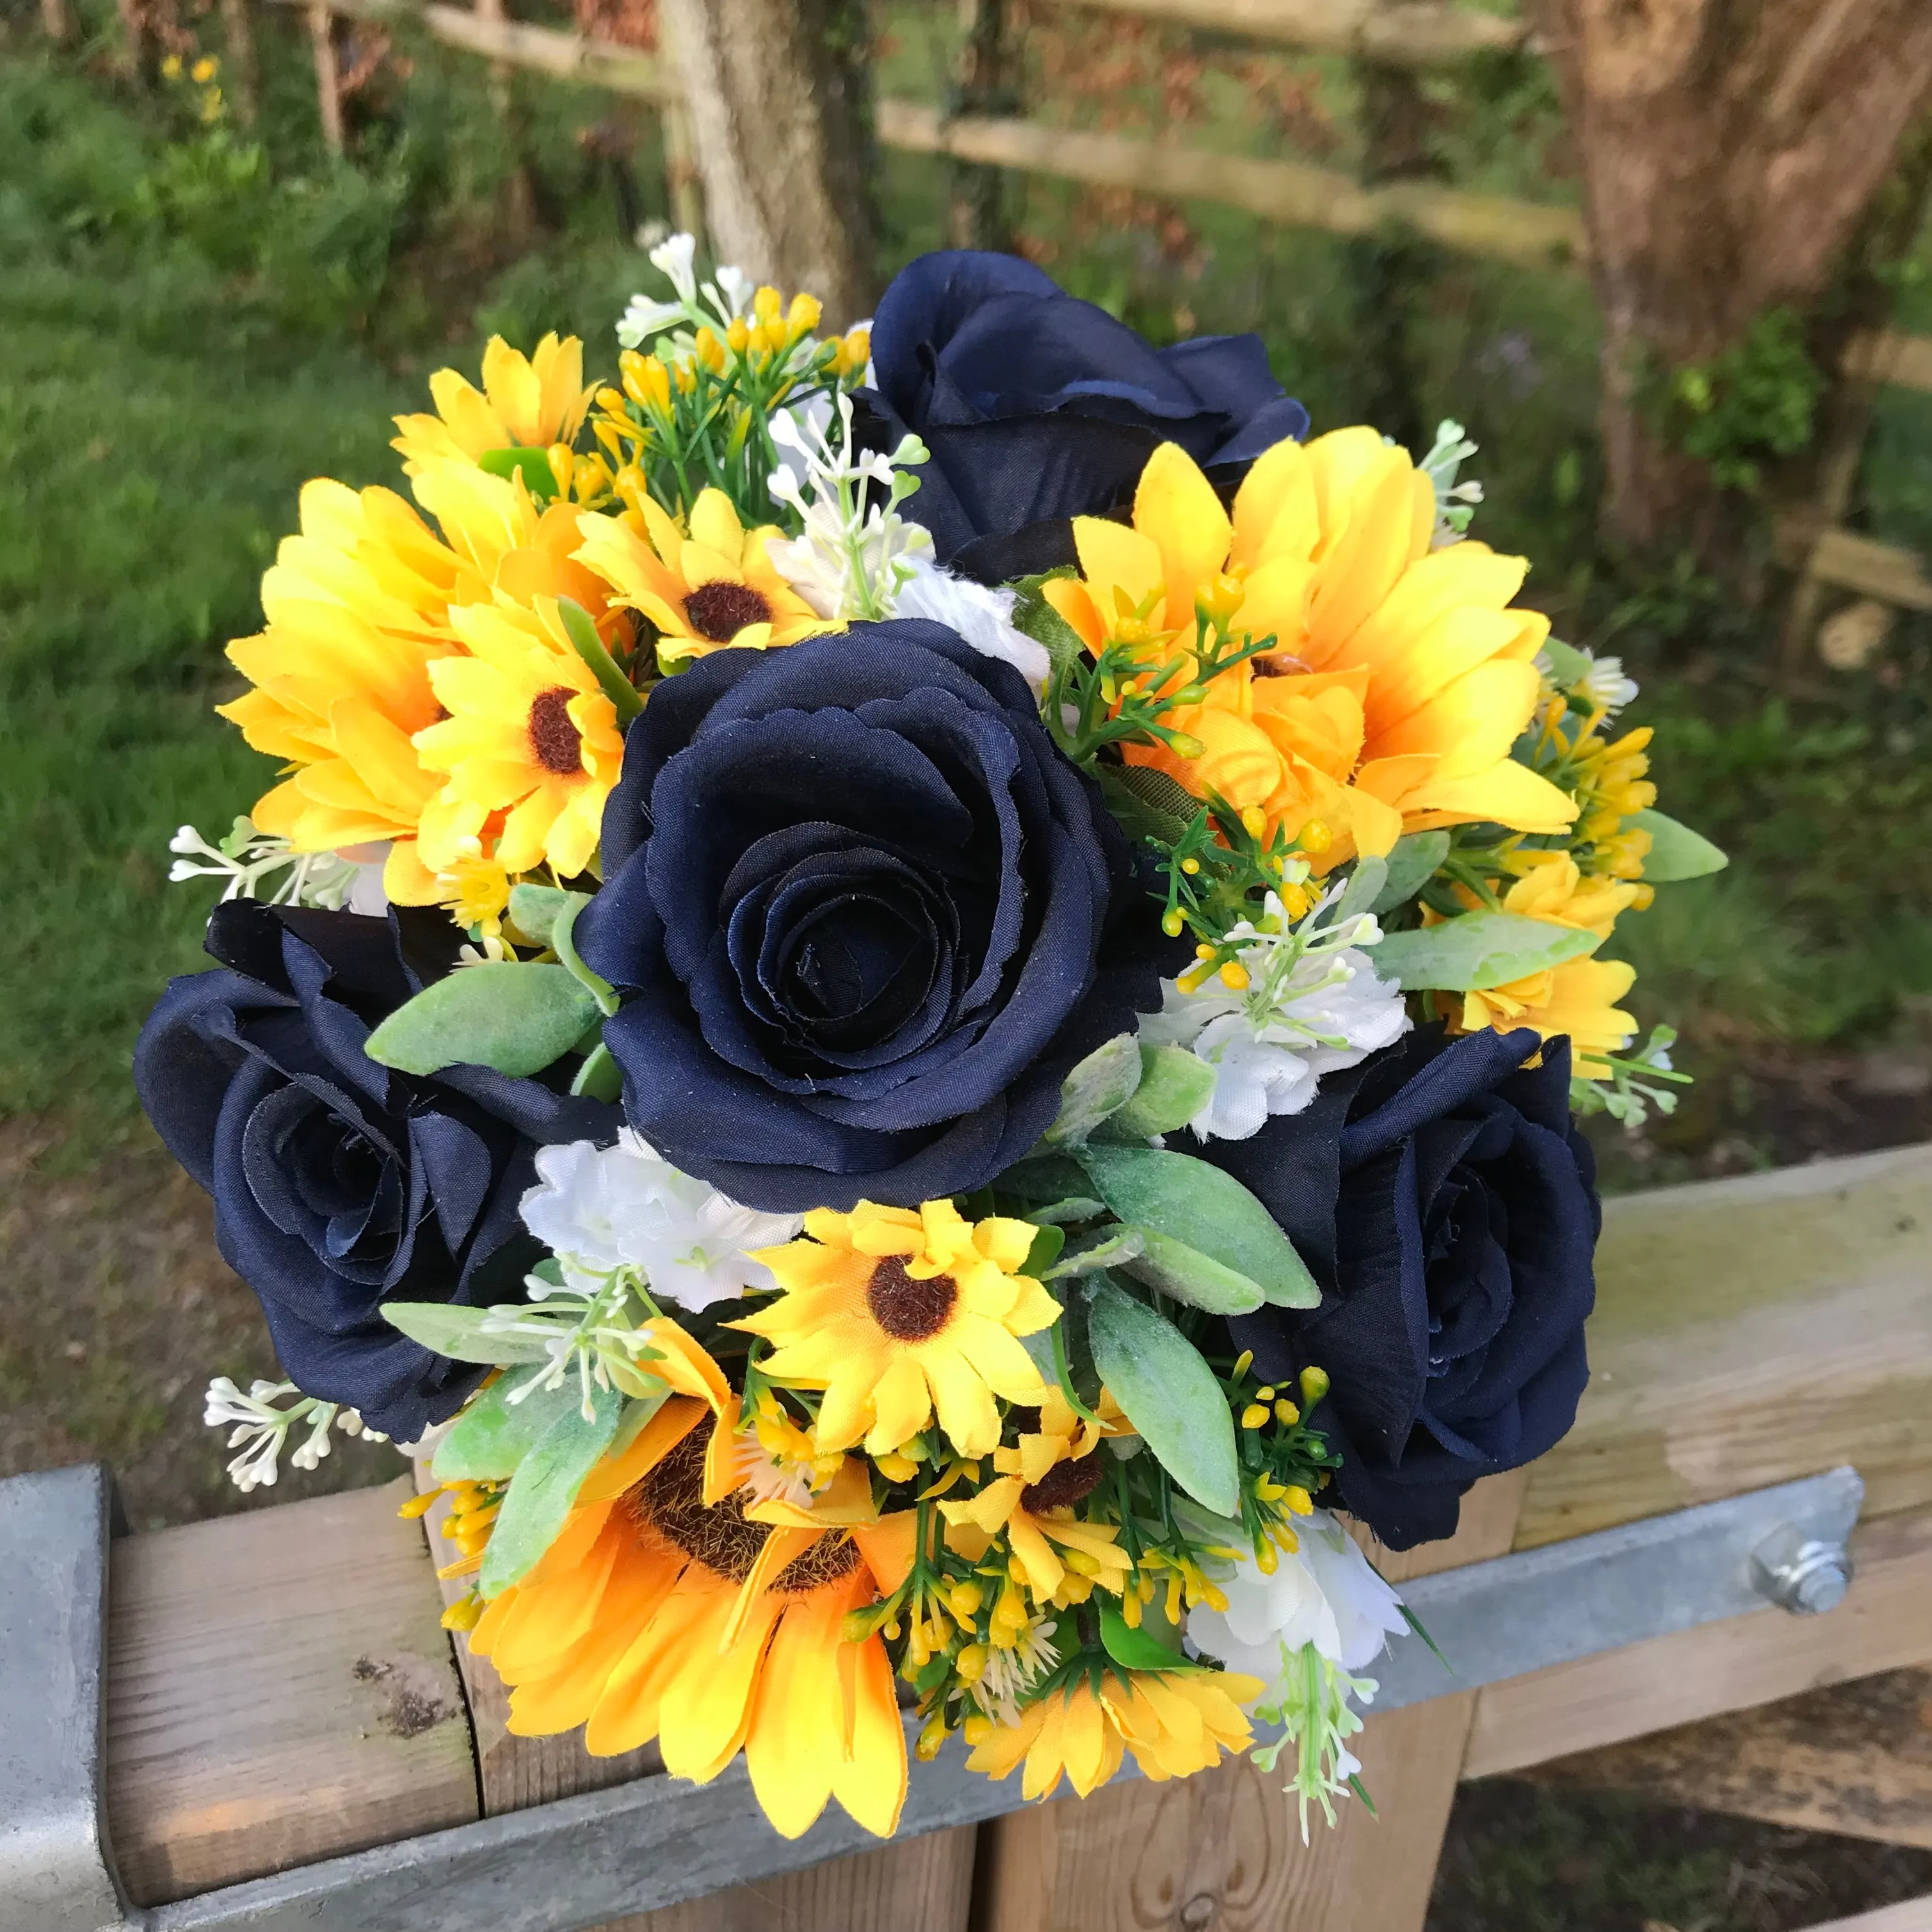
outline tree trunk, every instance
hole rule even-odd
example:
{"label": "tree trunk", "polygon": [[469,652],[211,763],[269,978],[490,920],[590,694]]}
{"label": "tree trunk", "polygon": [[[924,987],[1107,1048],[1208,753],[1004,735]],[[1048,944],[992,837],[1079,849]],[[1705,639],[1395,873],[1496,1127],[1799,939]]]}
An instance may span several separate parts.
{"label": "tree trunk", "polygon": [[1807,310],[1828,287],[1869,202],[1890,172],[1903,137],[1932,98],[1932,8],[1922,0],[1530,0],[1541,40],[1555,63],[1581,167],[1593,275],[1604,316],[1603,430],[1608,476],[1605,515],[1610,533],[1639,549],[1697,542],[1713,529],[1718,493],[1704,467],[1664,440],[1644,398],[1651,374],[1706,360],[1741,339],[1756,315],[1775,304]]}
{"label": "tree trunk", "polygon": [[715,254],[786,293],[806,290],[823,301],[826,323],[842,327],[869,313],[875,293],[868,32],[864,0],[664,0],[662,17],[688,102]]}
{"label": "tree trunk", "polygon": [[[958,0],[962,38],[955,76],[953,111],[964,116],[999,118],[1018,112],[1018,49],[1008,18],[1009,0]],[[948,224],[950,241],[957,248],[1004,250],[1010,244],[1004,171],[995,166],[955,160],[950,163]]]}

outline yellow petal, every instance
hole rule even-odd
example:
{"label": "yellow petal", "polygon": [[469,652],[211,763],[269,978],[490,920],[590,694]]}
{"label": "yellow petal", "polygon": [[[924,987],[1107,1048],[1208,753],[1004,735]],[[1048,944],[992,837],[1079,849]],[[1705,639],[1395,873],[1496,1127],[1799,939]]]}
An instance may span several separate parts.
{"label": "yellow petal", "polygon": [[1170,628],[1192,628],[1196,597],[1203,584],[1221,571],[1227,559],[1233,529],[1216,494],[1195,461],[1178,445],[1169,442],[1158,446],[1142,472],[1134,498],[1133,518],[1135,530],[1152,538],[1158,548],[1167,590],[1165,622]]}

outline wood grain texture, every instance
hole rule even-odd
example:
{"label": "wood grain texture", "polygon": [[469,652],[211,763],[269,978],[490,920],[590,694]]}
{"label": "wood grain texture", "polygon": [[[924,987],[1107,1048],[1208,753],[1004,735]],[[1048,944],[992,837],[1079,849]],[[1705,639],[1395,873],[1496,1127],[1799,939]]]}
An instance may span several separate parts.
{"label": "wood grain texture", "polygon": [[1921,1146],[1610,1201],[1598,1256],[1598,1303],[1588,1330],[1593,1374],[1574,1430],[1533,1468],[1516,1543],[1525,1548],[1815,1473],[1846,1462],[1856,1465],[1867,1483],[1866,1513],[1874,1515],[1932,1500],[1932,1150]]}
{"label": "wood grain texture", "polygon": [[[972,1882],[976,1828],[968,1827],[910,1840],[673,1906],[607,1922],[600,1932],[964,1932]],[[615,1757],[594,1757],[584,1749],[580,1731],[546,1738],[518,1737],[507,1730],[508,1693],[486,1659],[473,1657],[460,1638],[455,1648],[476,1736],[478,1779],[486,1814],[492,1815],[664,1772],[656,1744]],[[440,1534],[448,1502],[439,1499],[422,1520],[437,1568],[449,1560],[450,1550]],[[466,1587],[462,1580],[440,1580],[444,1600],[454,1600]],[[416,1465],[418,1486],[434,1486],[424,1465]]]}
{"label": "wood grain texture", "polygon": [[137,1903],[159,1904],[218,1885],[474,1820],[478,1802],[462,1696],[420,1534],[394,1514],[408,1487],[400,1483],[132,1537],[113,1545],[110,1606],[106,1779],[110,1835],[124,1882]]}
{"label": "wood grain texture", "polygon": [[1932,1670],[1922,1668],[1879,1674],[1538,1766],[1527,1774],[1538,1783],[1623,1791],[1654,1802],[1720,1810],[1792,1828],[1932,1848]]}
{"label": "wood grain texture", "polygon": [[1932,1662],[1932,1508],[1874,1520],[1861,1526],[1851,1541],[1856,1574],[1845,1603],[1824,1617],[1796,1617],[1772,1608],[1488,1685],[1480,1691],[1463,1772],[1468,1777],[1510,1771],[1734,1711],[1751,1708],[1811,1688]]}
{"label": "wood grain texture", "polygon": [[1926,1897],[1809,1928],[1808,1932],[1932,1932],[1932,1897]]}
{"label": "wood grain texture", "polygon": [[[1365,1780],[1383,1816],[1379,1821],[1354,1802],[1340,1808],[1332,1832],[1316,1818],[1304,1846],[1294,1806],[1280,1790],[1280,1774],[1264,1774],[1244,1758],[1208,1773],[1164,1785],[1128,1780],[1082,1800],[1064,1798],[997,1819],[982,1826],[979,1932],[1195,1932],[1210,1924],[1216,1932],[1406,1932],[1420,1928],[1475,1700],[1466,1694],[1370,1718],[1358,1743]],[[1386,1573],[1398,1580],[1500,1554],[1508,1550],[1524,1482],[1520,1473],[1478,1486],[1455,1539],[1401,1556],[1377,1552]]]}

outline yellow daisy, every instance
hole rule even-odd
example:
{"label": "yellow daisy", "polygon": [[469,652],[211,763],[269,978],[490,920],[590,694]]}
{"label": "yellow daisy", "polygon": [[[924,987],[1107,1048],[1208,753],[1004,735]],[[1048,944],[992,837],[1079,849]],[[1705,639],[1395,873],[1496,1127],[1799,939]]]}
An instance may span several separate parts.
{"label": "yellow daisy", "polygon": [[575,555],[610,586],[613,600],[640,611],[659,632],[658,658],[665,668],[724,648],[763,648],[790,644],[806,636],[843,629],[843,623],[821,618],[779,574],[766,554],[766,542],[784,534],[775,524],[746,531],[728,496],[707,488],[691,508],[688,532],[648,496],[635,500],[646,532],[640,536],[631,517],[587,514],[582,520],[585,542]]}
{"label": "yellow daisy", "polygon": [[756,1254],[786,1292],[769,1306],[730,1325],[764,1337],[776,1346],[760,1368],[775,1383],[825,1391],[814,1435],[822,1453],[848,1448],[863,1438],[868,1454],[890,1454],[918,1434],[933,1417],[962,1456],[986,1456],[999,1442],[1001,1421],[993,1398],[1032,1403],[1042,1400],[1041,1378],[1019,1336],[1045,1329],[1058,1316],[1058,1306],[1041,1284],[1019,1272],[1037,1232],[1029,1223],[997,1217],[968,1224],[950,1202],[940,1199],[910,1211],[861,1202],[850,1215],[820,1209],[806,1216],[807,1238]]}
{"label": "yellow daisy", "polygon": [[454,458],[472,464],[489,451],[514,447],[548,447],[574,439],[596,390],[584,384],[581,342],[547,333],[530,358],[494,336],[483,353],[482,392],[453,368],[439,370],[429,380],[436,413],[400,416],[394,418],[400,434],[391,445],[403,454],[406,473],[413,477],[426,465]]}
{"label": "yellow daisy", "polygon": [[1214,1768],[1224,1751],[1240,1752],[1252,1741],[1252,1728],[1242,1706],[1260,1697],[1265,1686],[1257,1678],[1230,1672],[1121,1672],[1108,1666],[1075,1679],[1022,1709],[1017,1724],[1003,1724],[986,1718],[968,1720],[968,1767],[998,1780],[1024,1763],[1022,1796],[1030,1802],[1051,1796],[1064,1773],[1077,1794],[1083,1798],[1109,1780],[1131,1750],[1143,1774],[1157,1782]]}
{"label": "yellow daisy", "polygon": [[442,658],[430,667],[430,684],[448,716],[416,733],[412,743],[426,770],[448,776],[440,793],[422,812],[418,842],[422,862],[435,871],[447,870],[476,847],[494,814],[505,814],[490,855],[505,874],[523,873],[547,862],[562,878],[584,872],[596,850],[604,804],[618,776],[623,752],[614,705],[570,642],[554,597],[539,596],[529,608],[504,598],[451,611],[450,626],[469,655]]}
{"label": "yellow daisy", "polygon": [[1130,747],[1129,759],[1165,770],[1198,794],[1211,788],[1292,832],[1316,816],[1343,836],[1323,855],[1324,867],[1360,852],[1384,853],[1402,832],[1484,819],[1538,832],[1566,830],[1577,809],[1567,794],[1509,756],[1511,746],[1534,715],[1540,684],[1534,661],[1550,626],[1540,614],[1510,606],[1528,566],[1470,541],[1431,550],[1435,501],[1430,479],[1371,430],[1351,428],[1303,446],[1286,441],[1264,454],[1240,486],[1232,520],[1196,464],[1174,444],[1156,450],[1136,489],[1132,528],[1094,518],[1074,520],[1081,577],[1048,581],[1042,592],[1093,651],[1118,640],[1154,658],[1193,643],[1197,609],[1214,614],[1237,638],[1275,638],[1264,658],[1215,680],[1203,704],[1176,709],[1167,721],[1204,742],[1200,760],[1184,760],[1160,747]]}
{"label": "yellow daisy", "polygon": [[[1094,1455],[1108,1428],[1096,1428],[1078,1417],[1057,1388],[1048,1388],[1040,1397],[1039,1428],[993,1451],[996,1478],[968,1500],[940,1502],[942,1514],[955,1527],[970,1524],[991,1538],[1004,1532],[1014,1558],[1036,1600],[1059,1604],[1084,1600],[1092,1587],[1086,1569],[1071,1574],[1054,1546],[1076,1551],[1093,1568],[1092,1579],[1118,1596],[1130,1567],[1127,1555],[1115,1545],[1116,1526],[1078,1520],[1072,1508],[1096,1490],[1106,1474],[1104,1460]],[[1103,1392],[1100,1414],[1105,1419],[1119,1417]]]}

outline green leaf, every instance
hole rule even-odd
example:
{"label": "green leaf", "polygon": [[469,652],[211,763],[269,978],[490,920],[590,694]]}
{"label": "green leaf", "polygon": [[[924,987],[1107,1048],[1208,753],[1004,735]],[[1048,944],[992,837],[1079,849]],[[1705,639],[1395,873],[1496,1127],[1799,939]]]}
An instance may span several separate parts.
{"label": "green leaf", "polygon": [[549,946],[552,925],[573,896],[558,888],[520,883],[511,888],[508,905],[509,918],[518,929],[534,946]]}
{"label": "green leaf", "polygon": [[1155,1634],[1144,1611],[1142,1624],[1131,1628],[1119,1610],[1102,1598],[1100,1608],[1100,1632],[1103,1647],[1113,1661],[1126,1670],[1162,1672],[1201,1671],[1204,1667],[1189,1659],[1178,1648],[1178,1630],[1174,1646],[1171,1648]]}
{"label": "green leaf", "polygon": [[1050,577],[1072,575],[1071,569],[1061,569],[1018,579],[1015,586],[1018,592],[1011,620],[1016,628],[1046,647],[1054,676],[1085,655],[1085,646],[1078,636],[1041,594],[1040,587]]}
{"label": "green leaf", "polygon": [[1138,1252],[1119,1262],[1123,1272],[1177,1300],[1222,1316],[1250,1312],[1264,1304],[1261,1288],[1248,1276],[1226,1266],[1183,1242],[1151,1228],[1134,1228],[1123,1232],[1140,1237]]}
{"label": "green leaf", "polygon": [[408,1072],[428,1076],[452,1064],[482,1065],[518,1078],[539,1072],[568,1052],[600,1016],[598,1004],[589,988],[561,965],[490,962],[458,969],[429,986],[381,1023],[365,1044],[370,1058]]}
{"label": "green leaf", "polygon": [[1593,659],[1586,652],[1552,636],[1546,638],[1540,653],[1546,658],[1550,665],[1552,680],[1559,688],[1566,689],[1577,685],[1588,676],[1593,667]]}
{"label": "green leaf", "polygon": [[1170,1046],[1140,1046],[1141,1078],[1136,1090],[1105,1124],[1109,1136],[1140,1140],[1181,1129],[1207,1105],[1216,1084],[1215,1070],[1189,1050]]}
{"label": "green leaf", "polygon": [[1028,1208],[1024,1217],[1042,1227],[1094,1220],[1106,1213],[1105,1204],[1096,1198],[1076,1195]]}
{"label": "green leaf", "polygon": [[529,1378],[506,1376],[482,1393],[464,1412],[434,1453],[431,1469],[440,1481],[468,1479],[502,1480],[510,1479],[526,1456],[564,1412],[576,1409],[581,1395],[573,1378],[556,1389],[536,1388],[518,1402],[509,1399]]}
{"label": "green leaf", "polygon": [[488,1310],[439,1303],[389,1302],[380,1306],[384,1318],[410,1338],[437,1354],[457,1360],[507,1366],[545,1361],[549,1357],[541,1340],[529,1336],[483,1334],[482,1327]]}
{"label": "green leaf", "polygon": [[1233,1422],[1222,1386],[1206,1360],[1170,1322],[1131,1298],[1103,1274],[1094,1276],[1089,1290],[1088,1331],[1095,1367],[1133,1428],[1178,1484],[1205,1507],[1225,1515],[1238,1515],[1240,1505],[1239,1469]]}
{"label": "green leaf", "polygon": [[1041,1280],[1047,1276],[1066,1245],[1064,1230],[1055,1224],[1039,1226],[1021,1271]]}
{"label": "green leaf", "polygon": [[1234,1178],[1217,1168],[1184,1154],[1155,1149],[1096,1144],[1084,1148],[1079,1156],[1096,1190],[1119,1220],[1161,1232],[1256,1283],[1264,1299],[1278,1306],[1312,1308],[1320,1301],[1320,1292],[1292,1244],[1264,1204]]}
{"label": "green leaf", "polygon": [[1178,843],[1199,814],[1203,805],[1169,776],[1150,767],[1102,765],[1095,771],[1108,808],[1130,836],[1170,848]]}
{"label": "green leaf", "polygon": [[574,928],[582,910],[591,903],[587,895],[573,894],[553,923],[549,940],[560,962],[591,994],[602,1013],[607,1017],[617,1012],[620,1003],[611,984],[588,967],[580,958],[574,944]]}
{"label": "green leaf", "polygon": [[532,446],[504,447],[482,453],[477,460],[479,467],[488,473],[507,480],[520,474],[532,497],[542,502],[558,495],[558,488],[547,449]]}
{"label": "green leaf", "polygon": [[626,1406],[617,1429],[605,1454],[614,1459],[621,1456],[632,1445],[671,1393],[670,1388],[657,1378],[638,1373],[633,1378],[640,1383],[656,1383],[655,1388],[647,1388]]}
{"label": "green leaf", "polygon": [[556,1418],[521,1461],[505,1493],[484,1555],[478,1584],[484,1598],[491,1599],[526,1574],[560,1533],[584,1480],[616,1436],[626,1400],[616,1389],[592,1390],[593,1419],[586,1421],[576,1402]]}
{"label": "green leaf", "polygon": [[571,1083],[571,1094],[613,1103],[621,1098],[622,1084],[622,1070],[600,1039],[590,1050]]}
{"label": "green leaf", "polygon": [[1437,870],[1450,850],[1450,833],[1444,830],[1410,834],[1399,838],[1387,859],[1388,872],[1384,882],[1368,910],[1379,916],[1414,897]]}
{"label": "green leaf", "polygon": [[1358,859],[1341,896],[1322,922],[1324,928],[1333,928],[1360,914],[1369,913],[1383,890],[1388,870],[1388,860],[1379,855],[1366,855]]}
{"label": "green leaf", "polygon": [[1132,1259],[1142,1251],[1142,1231],[1115,1226],[1087,1238],[1078,1246],[1064,1256],[1048,1272],[1048,1279],[1060,1280],[1086,1275],[1111,1265]]}
{"label": "green leaf", "polygon": [[1651,834],[1652,847],[1642,861],[1642,879],[1650,884],[1677,883],[1714,873],[1728,866],[1728,855],[1710,841],[1672,818],[1652,808],[1638,811],[1628,822]]}
{"label": "green leaf", "polygon": [[1594,933],[1508,913],[1478,910],[1469,912],[1430,928],[1388,934],[1373,949],[1372,963],[1378,977],[1396,980],[1405,990],[1430,988],[1464,992],[1506,984],[1588,952],[1600,942]]}
{"label": "green leaf", "polygon": [[1142,1060],[1138,1044],[1131,1034],[1121,1034],[1094,1050],[1075,1066],[1063,1082],[1061,1103],[1058,1114],[1044,1136],[1048,1144],[1061,1144],[1082,1142],[1092,1130],[1131,1098],[1141,1079]]}
{"label": "green leaf", "polygon": [[582,607],[568,598],[558,598],[558,612],[573,647],[597,679],[601,689],[613,704],[620,725],[637,716],[642,709],[643,700],[628,677],[610,656],[598,633],[594,622]]}

